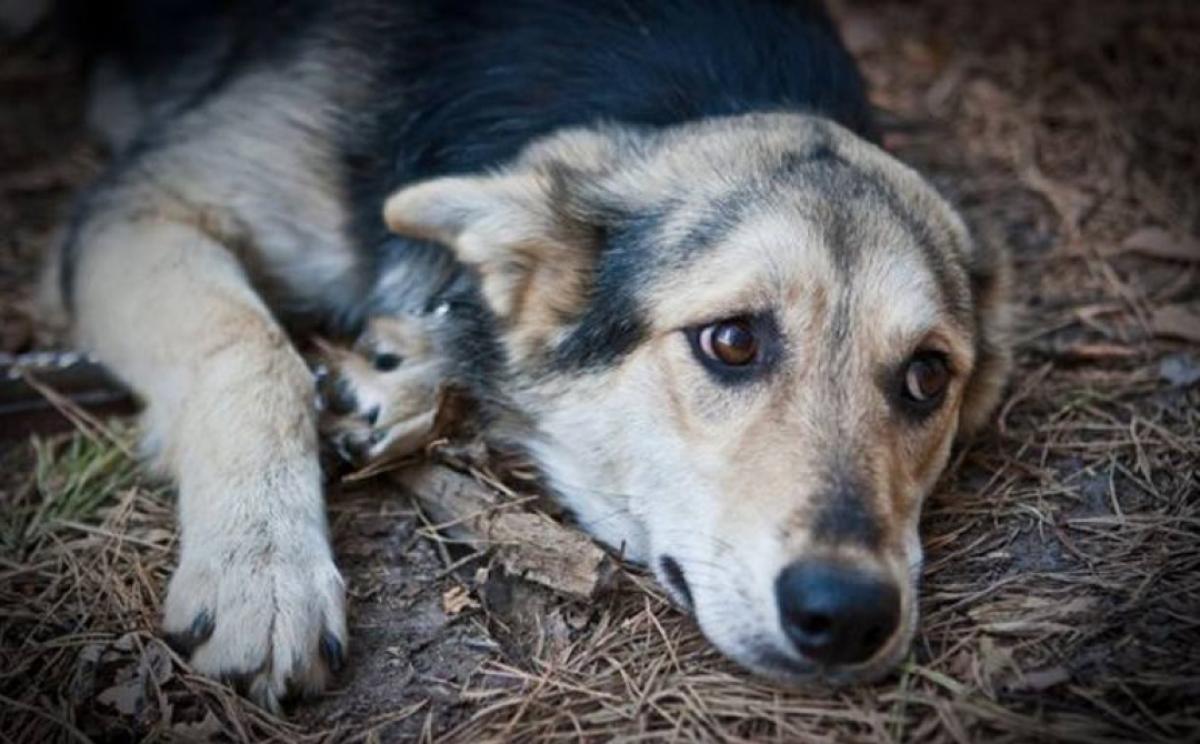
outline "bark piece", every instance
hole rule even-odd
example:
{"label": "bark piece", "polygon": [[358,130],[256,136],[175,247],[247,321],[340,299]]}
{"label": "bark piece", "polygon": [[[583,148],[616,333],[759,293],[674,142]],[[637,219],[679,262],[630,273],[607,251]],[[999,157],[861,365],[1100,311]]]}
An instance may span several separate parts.
{"label": "bark piece", "polygon": [[586,599],[596,596],[611,585],[615,572],[613,560],[587,536],[540,513],[526,509],[522,502],[506,501],[478,481],[446,466],[435,464],[421,464],[394,472],[393,477],[419,500],[428,513],[454,537],[465,541],[477,550],[494,552],[507,572],[572,597]]}

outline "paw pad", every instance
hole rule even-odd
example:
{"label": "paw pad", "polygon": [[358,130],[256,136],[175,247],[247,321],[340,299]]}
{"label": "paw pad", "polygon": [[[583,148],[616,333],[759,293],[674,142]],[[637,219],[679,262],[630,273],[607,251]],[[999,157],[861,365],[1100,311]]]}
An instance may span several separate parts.
{"label": "paw pad", "polygon": [[322,398],[321,430],[340,458],[353,464],[362,464],[388,456],[406,454],[422,447],[431,428],[437,405],[438,391],[442,384],[442,359],[433,340],[430,323],[440,322],[439,316],[374,317],[352,349],[321,345],[324,370],[318,377],[318,390]]}

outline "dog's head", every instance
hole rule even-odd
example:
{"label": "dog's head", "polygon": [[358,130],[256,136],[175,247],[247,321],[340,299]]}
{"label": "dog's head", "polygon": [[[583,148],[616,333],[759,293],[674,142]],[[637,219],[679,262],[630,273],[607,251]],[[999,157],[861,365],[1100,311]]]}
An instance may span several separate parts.
{"label": "dog's head", "polygon": [[693,610],[708,638],[739,663],[778,678],[852,680],[884,673],[904,653],[913,632],[921,550],[917,529],[921,503],[944,467],[955,436],[982,423],[998,397],[1006,367],[1003,260],[975,247],[957,214],[913,171],[829,121],[800,115],[755,115],[710,121],[652,134],[615,129],[568,132],[534,145],[510,168],[490,176],[443,178],[406,188],[387,201],[386,218],[396,232],[442,241],[478,273],[482,294],[496,317],[508,358],[507,395],[535,423],[521,438],[585,528],[652,567],[677,601]]}

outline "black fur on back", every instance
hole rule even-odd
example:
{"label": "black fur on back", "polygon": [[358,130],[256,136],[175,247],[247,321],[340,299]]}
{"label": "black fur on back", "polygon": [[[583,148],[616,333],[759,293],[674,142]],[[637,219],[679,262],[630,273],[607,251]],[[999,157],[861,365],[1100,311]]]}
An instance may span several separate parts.
{"label": "black fur on back", "polygon": [[[150,0],[59,0],[56,6],[57,19],[64,34],[74,41],[87,64],[99,60],[116,61],[137,85],[141,94],[185,100],[189,104],[199,102],[217,91],[225,81],[273,60],[297,54],[300,46],[330,23],[329,0]],[[178,89],[182,78],[192,90]]]}
{"label": "black fur on back", "polygon": [[[398,185],[432,176],[478,171],[505,163],[533,139],[562,128],[608,121],[659,128],[712,116],[776,110],[798,110],[824,115],[871,139],[875,132],[859,75],[820,2],[811,0],[426,0],[407,3],[399,24],[375,24],[374,35],[384,62],[376,72],[377,111],[344,134],[348,184],[354,203],[361,208],[355,236],[369,247],[385,240],[377,206]],[[374,0],[380,12],[390,4]]]}
{"label": "black fur on back", "polygon": [[[380,219],[380,205],[393,190],[407,183],[442,175],[478,172],[504,165],[534,139],[565,128],[612,122],[652,130],[716,116],[773,111],[799,111],[827,116],[870,140],[876,136],[859,74],[822,5],[814,0],[435,0],[407,3],[403,14],[383,13],[384,5],[376,0],[373,12],[366,1],[352,22],[360,25],[351,38],[370,41],[375,61],[372,105],[342,132],[346,184],[355,212],[352,233],[379,276],[413,271],[427,282],[424,291],[397,293],[378,285],[362,314],[387,313],[446,303],[453,311],[455,373],[478,392],[497,389],[496,377],[505,368],[489,314],[480,303],[477,286],[448,255],[388,235]],[[653,221],[625,214],[618,224],[600,226],[610,237],[597,259],[594,296],[567,340],[556,352],[551,366],[562,371],[610,364],[641,341],[646,326],[632,293],[650,260],[639,256],[636,225]]]}

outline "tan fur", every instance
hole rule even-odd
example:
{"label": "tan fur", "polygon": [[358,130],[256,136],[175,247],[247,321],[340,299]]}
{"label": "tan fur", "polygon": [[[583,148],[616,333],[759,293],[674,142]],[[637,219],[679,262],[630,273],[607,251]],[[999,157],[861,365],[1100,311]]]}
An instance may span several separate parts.
{"label": "tan fur", "polygon": [[216,676],[231,670],[251,671],[250,691],[269,706],[282,697],[289,681],[305,689],[320,689],[328,673],[317,652],[323,631],[345,638],[342,584],[328,548],[312,410],[312,385],[304,364],[247,283],[230,252],[185,225],[165,221],[133,220],[96,228],[85,236],[89,246],[79,265],[89,278],[77,291],[77,338],[141,393],[149,404],[143,423],[160,465],[179,480],[182,533],[179,564],[166,599],[164,626],[169,633],[187,633],[202,611],[215,619],[215,629],[191,659],[196,669]]}
{"label": "tan fur", "polygon": [[[973,246],[962,222],[917,174],[826,120],[773,113],[708,120],[650,135],[613,126],[562,132],[535,143],[507,169],[490,175],[448,177],[406,186],[388,199],[383,215],[395,232],[442,242],[476,274],[508,355],[502,392],[524,426],[497,433],[527,448],[584,527],[629,557],[661,569],[664,556],[678,561],[690,582],[698,623],[724,652],[751,668],[794,682],[813,672],[784,635],[772,586],[783,567],[801,558],[823,557],[900,584],[903,623],[873,658],[854,667],[823,671],[836,682],[879,675],[902,657],[916,624],[920,505],[944,466],[955,435],[983,421],[997,399],[1006,366],[1005,265],[997,253]],[[345,646],[343,588],[328,545],[317,464],[314,391],[305,367],[267,306],[290,306],[320,294],[331,307],[352,307],[362,292],[346,237],[346,210],[329,145],[326,103],[354,97],[318,72],[308,85],[280,85],[280,76],[303,79],[310,71],[303,60],[291,68],[242,76],[230,90],[174,122],[176,139],[96,196],[76,238],[76,329],[79,339],[147,399],[146,436],[180,486],[181,554],[165,605],[166,629],[185,636],[210,614],[213,632],[197,641],[192,663],[206,674],[241,674],[258,700],[273,707],[291,684],[319,690],[329,674],[328,637]],[[355,354],[335,353],[329,360],[354,389],[354,413],[333,423],[337,433],[364,438],[368,458],[411,448],[428,430],[449,351],[434,342],[442,316],[374,319]],[[635,289],[640,337],[615,361],[562,372],[549,359],[600,296],[594,283],[601,244],[593,220],[607,209],[666,214],[653,239],[666,256],[716,214],[730,224],[652,270]],[[714,320],[770,313],[785,352],[770,376],[740,389],[719,383],[696,359],[686,331]],[[942,409],[918,424],[897,415],[880,375],[930,346],[947,355],[956,373]],[[818,528],[829,506],[831,472],[853,479],[881,535],[878,541],[831,539]],[[874,190],[844,202],[795,160],[824,148]],[[384,350],[406,357],[397,369],[381,371],[368,358]],[[785,670],[764,661],[764,648],[795,665]]]}
{"label": "tan fur", "polygon": [[[325,687],[331,660],[320,650],[332,641],[346,648],[344,589],[329,546],[317,453],[313,383],[310,373],[256,288],[286,302],[310,296],[319,288],[352,293],[353,260],[343,239],[341,196],[318,176],[330,156],[318,137],[320,108],[266,75],[241,78],[233,92],[177,121],[174,144],[145,155],[137,169],[95,195],[73,244],[75,338],[139,393],[147,404],[143,422],[148,454],[179,483],[180,559],[164,604],[164,630],[194,647],[190,663],[201,673],[239,678],[257,701],[275,709],[288,690],[314,692]],[[312,129],[297,133],[295,124],[306,120]]]}
{"label": "tan fur", "polygon": [[550,175],[537,170],[521,171],[506,176],[458,177],[433,180],[402,190],[388,199],[383,214],[390,228],[400,234],[436,240],[453,247],[459,260],[478,270],[484,297],[508,332],[505,339],[511,352],[523,359],[542,349],[584,303],[591,264],[590,248],[569,221],[562,219],[553,202],[553,184]]}
{"label": "tan fur", "polygon": [[[996,403],[1007,367],[1004,255],[974,246],[959,216],[912,171],[828,122],[795,116],[765,115],[718,120],[664,135],[656,144],[622,160],[620,137],[588,137],[576,194],[555,192],[543,181],[546,165],[577,145],[576,132],[538,144],[511,170],[494,177],[443,179],[403,190],[389,200],[385,214],[394,231],[441,240],[480,272],[487,300],[505,322],[505,340],[528,355],[571,330],[588,266],[585,239],[562,230],[561,205],[598,191],[647,209],[667,198],[679,205],[663,229],[663,241],[686,235],[735,184],[751,184],[809,142],[824,142],[864,177],[882,184],[927,225],[935,244],[917,244],[884,203],[863,202],[854,222],[858,246],[834,245],[828,196],[802,182],[764,198],[716,245],[663,275],[641,297],[651,336],[615,367],[566,380],[541,382],[518,402],[536,412],[541,427],[529,447],[585,527],[629,556],[655,565],[663,554],[675,558],[694,582],[695,610],[705,633],[733,658],[771,675],[781,671],[759,665],[753,646],[768,641],[778,654],[792,654],[779,629],[771,588],[774,575],[796,558],[825,556],[902,585],[902,625],[875,657],[856,668],[828,672],[834,680],[874,676],[886,670],[904,653],[915,627],[917,571],[922,561],[917,527],[921,503],[944,468],[954,437],[981,424]],[[695,359],[680,330],[707,321],[770,310],[780,319],[790,359],[766,386],[735,394],[714,384]],[[880,385],[879,370],[900,365],[910,354],[929,347],[945,354],[956,372],[942,408],[918,425],[899,417]],[[883,532],[877,549],[850,543],[828,544],[814,531],[830,467],[847,468],[870,487],[868,505]],[[833,265],[839,249],[861,253],[849,274]],[[551,261],[562,262],[560,271],[538,271]],[[514,364],[517,374],[529,362],[519,353]],[[954,298],[973,304],[965,317]],[[834,339],[841,333],[850,340],[843,350]]]}

